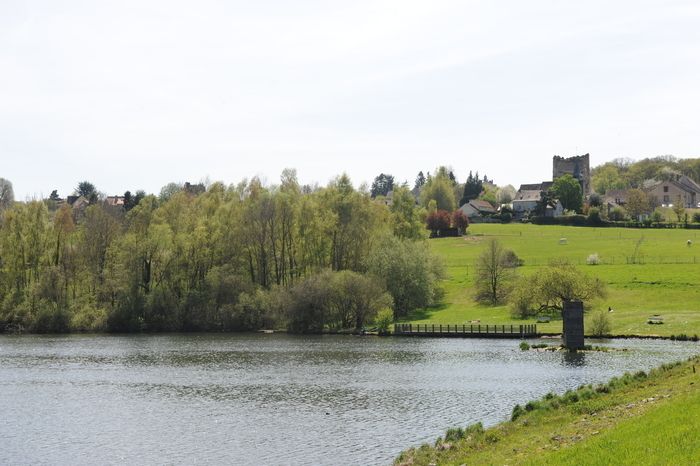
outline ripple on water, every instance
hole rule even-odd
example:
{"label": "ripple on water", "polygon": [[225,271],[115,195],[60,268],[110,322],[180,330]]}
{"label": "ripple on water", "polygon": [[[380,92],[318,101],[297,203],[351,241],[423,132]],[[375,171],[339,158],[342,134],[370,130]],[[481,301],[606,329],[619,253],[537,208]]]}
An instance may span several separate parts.
{"label": "ripple on water", "polygon": [[698,343],[645,340],[613,340],[603,344],[630,350],[583,354],[520,352],[517,341],[430,339],[366,338],[336,336],[226,335],[82,336],[0,336],[0,408],[4,422],[0,424],[0,463],[127,463],[151,464],[174,463],[298,464],[378,464],[390,462],[401,449],[435,439],[449,427],[481,421],[488,425],[507,419],[514,403],[522,403],[551,391],[562,392],[585,383],[601,382],[625,371],[644,370],[700,352]]}

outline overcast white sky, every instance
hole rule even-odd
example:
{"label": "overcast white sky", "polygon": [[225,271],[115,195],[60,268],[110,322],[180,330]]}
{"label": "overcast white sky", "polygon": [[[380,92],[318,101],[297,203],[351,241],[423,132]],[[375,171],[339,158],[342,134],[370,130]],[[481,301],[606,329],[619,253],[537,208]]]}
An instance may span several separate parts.
{"label": "overcast white sky", "polygon": [[301,182],[325,182],[344,170],[357,185],[384,171],[412,184],[418,171],[450,164],[461,181],[471,169],[494,178],[497,184],[535,182],[551,178],[551,156],[590,152],[593,166],[619,156],[635,158],[665,154],[699,156],[700,68],[700,3],[695,1],[468,1],[357,0],[353,1],[234,1],[122,0],[118,1],[2,0],[0,4],[0,176],[13,181],[17,199],[57,190],[64,196],[85,178],[109,195],[140,188],[156,193],[169,181],[223,180],[228,183],[258,174],[272,184],[285,167],[297,168]]}

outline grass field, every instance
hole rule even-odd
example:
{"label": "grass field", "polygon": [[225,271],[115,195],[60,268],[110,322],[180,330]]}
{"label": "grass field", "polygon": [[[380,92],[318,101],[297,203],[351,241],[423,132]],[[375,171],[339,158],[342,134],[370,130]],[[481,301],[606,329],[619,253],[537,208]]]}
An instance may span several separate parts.
{"label": "grass field", "polygon": [[[472,224],[466,237],[429,240],[432,250],[443,258],[448,276],[444,283],[445,295],[442,305],[412,314],[407,322],[466,323],[472,320],[479,320],[483,323],[526,323],[512,318],[506,306],[495,307],[479,305],[473,300],[474,263],[489,239],[496,238],[526,262],[518,269],[521,274],[535,273],[552,259],[565,258],[577,265],[587,274],[598,277],[608,284],[608,297],[592,304],[591,309],[612,307],[613,311],[610,315],[615,335],[657,335],[700,334],[700,230],[668,229],[638,229],[541,226],[526,224]],[[553,321],[548,324],[538,324],[538,330],[546,332],[561,332],[561,321]],[[663,317],[664,325],[648,325],[647,318],[656,313]],[[596,252],[600,257],[600,265],[587,265],[587,257]]]}
{"label": "grass field", "polygon": [[639,373],[618,378],[613,382],[595,387],[585,387],[560,397],[547,398],[531,404],[532,411],[525,411],[514,421],[506,422],[486,430],[476,428],[440,439],[434,446],[426,445],[403,453],[395,462],[402,465],[449,464],[537,465],[665,465],[696,464],[700,455],[700,437],[696,434],[700,426],[700,371],[695,371],[700,359],[696,356],[693,360],[677,365],[667,365],[648,374]]}

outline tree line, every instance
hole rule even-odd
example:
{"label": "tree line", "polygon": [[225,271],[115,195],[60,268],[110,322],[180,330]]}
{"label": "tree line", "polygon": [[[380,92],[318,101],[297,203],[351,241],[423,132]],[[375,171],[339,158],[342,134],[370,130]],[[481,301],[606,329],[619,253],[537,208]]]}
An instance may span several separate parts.
{"label": "tree line", "polygon": [[[268,187],[256,178],[229,187],[217,182],[201,190],[170,184],[157,196],[140,192],[129,200],[129,209],[93,199],[83,211],[51,199],[9,203],[0,209],[0,330],[44,332],[87,331],[226,331],[284,328],[296,332],[356,329],[372,324],[379,313],[386,321],[387,311],[400,316],[435,303],[441,296],[439,281],[443,274],[441,265],[425,244],[425,213],[407,187],[395,187],[392,205],[374,201],[368,191],[354,188],[347,175],[339,176],[325,187],[312,189],[300,186],[294,170],[284,170],[279,183]],[[95,187],[81,182],[80,189],[95,193]]]}

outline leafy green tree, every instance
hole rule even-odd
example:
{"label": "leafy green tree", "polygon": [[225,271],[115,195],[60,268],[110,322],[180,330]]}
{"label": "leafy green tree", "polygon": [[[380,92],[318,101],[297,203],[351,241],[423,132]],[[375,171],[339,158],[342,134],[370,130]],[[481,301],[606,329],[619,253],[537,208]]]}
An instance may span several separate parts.
{"label": "leafy green tree", "polygon": [[438,209],[450,212],[456,208],[456,202],[452,183],[448,177],[438,174],[427,181],[420,194],[421,204],[426,208],[431,200],[435,201]]}
{"label": "leafy green tree", "polygon": [[548,190],[546,191],[542,191],[540,198],[537,202],[536,206],[533,210],[535,215],[540,216],[544,216],[548,207],[555,208],[557,200],[552,190]]}
{"label": "leafy green tree", "polygon": [[588,201],[590,206],[593,207],[600,207],[602,206],[604,202],[603,198],[600,194],[594,193],[593,193],[589,196]]}
{"label": "leafy green tree", "polygon": [[372,184],[370,194],[372,198],[376,198],[378,196],[385,196],[394,189],[394,176],[382,173],[375,178]]}
{"label": "leafy green tree", "polygon": [[569,174],[566,174],[554,180],[551,190],[553,194],[561,203],[564,209],[573,211],[580,212],[582,208],[583,198],[581,185],[578,180]]}
{"label": "leafy green tree", "polygon": [[75,191],[76,195],[85,197],[91,204],[97,202],[98,198],[98,193],[96,187],[91,182],[87,181],[81,181],[78,185]]}
{"label": "leafy green tree", "polygon": [[374,280],[382,282],[393,298],[395,316],[404,316],[417,309],[424,308],[436,303],[443,293],[439,285],[440,279],[444,277],[444,270],[439,258],[432,254],[425,243],[401,239],[391,235],[384,235],[374,246],[367,258],[367,268]]}
{"label": "leafy green tree", "polygon": [[168,201],[171,197],[180,192],[183,191],[183,186],[181,183],[177,183],[171,182],[161,188],[159,199],[162,203]]}
{"label": "leafy green tree", "polygon": [[653,210],[650,202],[649,195],[641,189],[631,189],[627,191],[627,196],[625,205],[625,209],[630,216],[634,219],[636,219],[641,215],[650,213]]}
{"label": "leafy green tree", "polygon": [[612,163],[607,163],[592,170],[591,185],[596,193],[604,194],[611,190],[616,190],[628,188],[627,184],[621,175],[619,167]]}
{"label": "leafy green tree", "polygon": [[513,313],[517,315],[533,315],[540,312],[562,311],[564,301],[578,300],[583,301],[584,305],[598,298],[604,297],[606,293],[606,286],[600,279],[590,277],[582,272],[575,266],[563,260],[558,260],[551,263],[536,274],[520,279],[515,286],[515,292],[511,293],[510,302]]}
{"label": "leafy green tree", "polygon": [[408,239],[418,239],[423,237],[423,223],[420,210],[416,204],[413,194],[406,187],[397,187],[394,191],[392,204],[390,208],[392,216],[392,227],[394,234],[398,237]]}
{"label": "leafy green tree", "polygon": [[515,197],[516,193],[515,188],[511,185],[507,185],[498,189],[496,195],[496,200],[498,204],[510,204]]}

